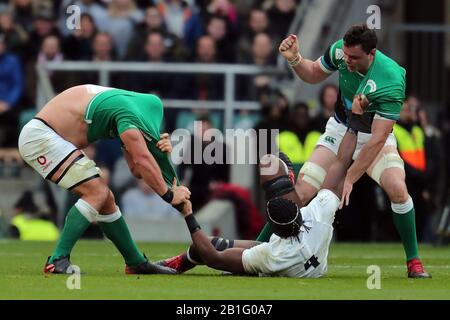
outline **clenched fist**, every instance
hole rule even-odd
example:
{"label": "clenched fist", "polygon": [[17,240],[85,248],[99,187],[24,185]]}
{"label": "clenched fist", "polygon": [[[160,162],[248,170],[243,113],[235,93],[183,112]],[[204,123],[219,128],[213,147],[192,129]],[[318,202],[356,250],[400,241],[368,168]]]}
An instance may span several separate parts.
{"label": "clenched fist", "polygon": [[289,61],[296,59],[299,53],[299,44],[298,39],[296,35],[291,34],[286,38],[282,41],[279,47],[279,51],[283,56],[283,57]]}

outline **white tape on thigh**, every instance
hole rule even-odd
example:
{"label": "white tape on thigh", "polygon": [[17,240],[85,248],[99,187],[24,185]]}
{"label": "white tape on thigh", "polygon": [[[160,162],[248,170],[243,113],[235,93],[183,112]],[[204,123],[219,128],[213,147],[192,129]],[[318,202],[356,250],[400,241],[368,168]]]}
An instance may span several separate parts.
{"label": "white tape on thigh", "polygon": [[312,162],[305,162],[302,167],[299,173],[304,175],[303,177],[303,181],[307,182],[318,190],[320,189],[323,182],[326,176],[326,171],[320,166]]}
{"label": "white tape on thigh", "polygon": [[114,213],[105,215],[103,214],[98,214],[96,220],[99,222],[107,223],[111,223],[119,219],[122,215],[120,210],[117,206],[117,210]]}
{"label": "white tape on thigh", "polygon": [[75,206],[80,213],[90,222],[93,223],[91,222],[95,221],[98,214],[97,210],[90,205],[90,204],[85,201],[81,199],[79,199],[75,204]]}
{"label": "white tape on thigh", "polygon": [[68,190],[72,188],[87,179],[100,174],[100,169],[94,165],[96,163],[85,156],[80,159],[74,162],[66,172],[62,174],[64,175],[57,183],[58,185]]}
{"label": "white tape on thigh", "polygon": [[404,170],[404,163],[400,156],[396,153],[390,152],[392,153],[383,154],[383,155],[376,164],[373,169],[371,175],[372,179],[378,183],[380,185],[381,185],[380,181],[382,173],[383,173],[385,169],[392,168],[399,168],[403,170]]}

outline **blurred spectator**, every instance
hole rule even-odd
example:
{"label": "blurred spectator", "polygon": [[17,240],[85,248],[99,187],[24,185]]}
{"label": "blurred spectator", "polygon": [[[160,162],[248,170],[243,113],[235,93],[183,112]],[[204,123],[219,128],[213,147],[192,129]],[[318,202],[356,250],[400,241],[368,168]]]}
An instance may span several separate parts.
{"label": "blurred spectator", "polygon": [[108,31],[108,14],[105,8],[99,4],[94,0],[63,0],[60,6],[58,26],[62,33],[62,34],[66,36],[72,33],[72,30],[68,30],[66,25],[67,17],[68,17],[67,10],[68,6],[72,5],[76,5],[80,10],[80,14],[87,14],[92,17],[95,22],[96,27],[101,31]]}
{"label": "blurred spectator", "polygon": [[[266,92],[261,95],[261,103],[262,107],[261,112],[261,118],[255,127],[257,131],[265,129],[268,130],[266,143],[258,141],[257,145],[258,147],[258,156],[261,156],[267,153],[276,152],[276,142],[271,140],[271,135],[270,130],[279,130],[280,132],[289,128],[288,123],[288,118],[289,104],[285,95],[279,91],[269,91],[271,92]],[[266,150],[259,150],[263,145]],[[259,135],[256,136],[260,139]]]}
{"label": "blurred spectator", "polygon": [[122,197],[121,200],[122,211],[125,217],[130,218],[151,219],[182,218],[179,212],[169,204],[163,200],[159,195],[155,193],[153,189],[146,184],[144,180],[140,179],[137,182],[137,186],[130,189],[125,192]]}
{"label": "blurred spectator", "polygon": [[93,54],[93,41],[96,34],[97,30],[95,23],[91,15],[85,13],[80,16],[80,28],[74,31],[74,33],[70,35],[65,39],[63,47],[64,47],[64,54],[67,60],[90,60]]}
{"label": "blurred spectator", "polygon": [[113,39],[118,59],[120,60],[125,58],[128,45],[133,34],[134,27],[145,19],[143,12],[139,10],[133,0],[112,0],[108,6],[108,18],[107,29]]}
{"label": "blurred spectator", "polygon": [[251,49],[254,37],[259,33],[267,33],[269,24],[267,13],[263,10],[257,8],[253,8],[250,12],[248,18],[245,20],[249,22],[241,32],[239,43],[239,53],[240,61],[251,55]]}
{"label": "blurred spectator", "polygon": [[442,174],[445,170],[445,156],[442,147],[442,135],[440,131],[429,122],[428,116],[426,110],[421,106],[419,100],[419,106],[417,110],[417,115],[418,121],[425,134],[425,160],[426,164],[425,179],[426,190],[423,190],[422,195],[425,202],[425,209],[428,214],[421,241],[430,242],[434,240],[434,234],[432,222],[432,217],[440,208],[440,204],[442,200],[446,195],[442,186],[445,186],[445,178]]}
{"label": "blurred spectator", "polygon": [[59,236],[59,231],[55,224],[43,217],[34,201],[31,191],[25,191],[14,206],[14,215],[11,221],[10,234],[14,237],[19,238],[20,240],[43,241],[56,241]]}
{"label": "blurred spectator", "polygon": [[27,32],[31,32],[33,28],[33,11],[32,0],[11,0],[15,22],[20,26]]}
{"label": "blurred spectator", "polygon": [[[262,67],[267,67],[275,65],[275,56],[273,50],[273,43],[269,35],[265,33],[260,33],[254,36],[252,45],[251,56],[246,58],[243,62],[249,64],[251,64]],[[240,100],[257,100],[262,91],[267,91],[270,86],[272,77],[266,74],[259,74],[261,75],[249,76],[238,76],[237,95]]]}
{"label": "blurred spectator", "polygon": [[[58,37],[51,35],[44,38],[41,49],[38,54],[37,61],[38,64],[53,62],[59,62],[63,61],[63,55],[61,51],[60,45],[60,41]],[[51,71],[48,72],[51,74]]]}
{"label": "blurred spectator", "polygon": [[238,18],[237,11],[235,7],[234,3],[228,0],[202,0],[197,2],[197,4],[202,3],[201,5],[205,8],[210,15],[223,16],[235,29],[238,22]]}
{"label": "blurred spectator", "polygon": [[24,57],[22,56],[24,48],[28,39],[28,35],[26,31],[19,25],[15,23],[13,15],[11,10],[6,7],[0,6],[0,33],[3,33],[5,37],[5,41],[8,51],[22,57],[22,61]]}
{"label": "blurred spectator", "polygon": [[19,111],[16,108],[23,91],[23,86],[24,86],[21,66],[19,60],[15,55],[8,52],[7,50],[5,41],[6,39],[4,34],[0,32],[0,147],[9,146],[15,146],[17,141],[17,119]]}
{"label": "blurred spectator", "polygon": [[[92,50],[93,50],[92,55],[90,59],[93,62],[111,62],[116,60],[116,54],[114,48],[113,40],[110,34],[106,32],[99,32],[93,37]],[[79,74],[79,84],[86,83],[99,84],[99,76],[98,72],[84,72]],[[117,73],[111,73],[110,85],[114,87],[127,87],[123,84],[121,79],[125,78],[127,76],[125,74]]]}
{"label": "blurred spectator", "polygon": [[290,113],[289,120],[288,129],[279,133],[277,142],[280,151],[284,152],[291,160],[294,166],[295,174],[297,176],[303,164],[308,160],[314,149],[321,135],[319,131],[315,130],[313,124],[312,120],[309,115],[309,108],[307,104],[303,102],[300,102],[295,105]]}
{"label": "blurred spectator", "polygon": [[[26,72],[27,76],[26,95],[30,102],[36,101],[37,75],[36,69],[36,64],[44,64],[50,62],[61,62],[64,58],[60,46],[60,41],[58,37],[53,35],[47,35],[42,41],[40,50],[38,52],[36,60],[31,60],[28,62]],[[49,77],[53,87],[56,92],[61,92],[69,86],[70,78],[65,72],[47,71]]]}
{"label": "blurred spectator", "polygon": [[237,227],[238,237],[244,239],[255,239],[259,233],[264,224],[263,216],[258,209],[253,200],[250,191],[236,184],[222,183],[218,183],[216,187],[212,191],[211,200],[227,200],[232,202],[235,210],[235,215]]}
{"label": "blurred spectator", "polygon": [[328,83],[323,86],[322,87],[319,94],[320,109],[314,120],[315,129],[322,133],[325,132],[326,124],[330,117],[334,115],[335,104],[338,98],[338,89],[336,85]]}
{"label": "blurred spectator", "polygon": [[[199,74],[195,75],[183,75],[177,78],[176,79],[179,90],[177,93],[177,97],[184,99],[209,100],[222,100],[224,96],[223,87],[224,75],[208,74]],[[217,48],[214,39],[210,36],[203,36],[198,39],[196,50],[196,54],[194,58],[195,63],[217,63]]]}
{"label": "blurred spectator", "polygon": [[235,40],[227,21],[224,17],[220,16],[212,16],[209,20],[207,24],[207,34],[212,37],[216,44],[217,54],[217,61],[224,63],[230,63],[236,61],[236,48]]}
{"label": "blurred spectator", "polygon": [[175,61],[182,59],[187,55],[179,39],[175,34],[168,32],[165,26],[161,15],[157,8],[153,6],[146,8],[145,15],[145,21],[136,27],[132,38],[129,43],[127,55],[127,60],[140,60],[144,50],[142,44],[146,41],[149,34],[153,32],[158,32],[162,35],[165,48],[170,55],[175,57]]}
{"label": "blurred spectator", "polygon": [[[152,93],[164,98],[168,98],[171,97],[171,93],[174,88],[173,76],[169,73],[160,72],[162,73],[149,72],[151,73],[137,73],[130,75],[131,82],[134,90],[146,93]],[[166,55],[166,49],[163,36],[160,32],[155,31],[148,34],[145,45],[145,55],[142,60],[146,62],[153,62],[158,63],[168,62],[172,59]]]}
{"label": "blurred spectator", "polygon": [[178,38],[183,39],[185,34],[186,22],[191,18],[192,14],[192,10],[188,4],[184,1],[180,0],[167,0],[163,1],[158,1],[157,7],[163,18],[165,22],[167,29],[170,33],[175,34]]}
{"label": "blurred spectator", "polygon": [[[183,161],[178,167],[179,177],[183,184],[187,186],[191,192],[191,201],[195,212],[210,200],[208,196],[215,187],[218,182],[229,182],[230,176],[230,167],[226,162],[227,147],[223,141],[218,141],[206,135],[212,132],[207,130],[214,129],[208,116],[204,116],[198,119],[196,130],[190,140],[190,149],[192,152],[185,154]],[[202,158],[201,163],[195,163],[194,160],[197,159],[193,152],[201,152]],[[212,164],[207,164],[203,155],[210,155],[213,160],[211,160]],[[195,147],[201,145],[201,150]],[[207,147],[210,152],[204,152]]]}
{"label": "blurred spectator", "polygon": [[113,40],[110,34],[105,32],[100,32],[95,35],[93,42],[93,53],[91,59],[92,61],[101,62],[114,61],[115,59],[114,47]]}
{"label": "blurred spectator", "polygon": [[25,56],[27,57],[27,60],[36,58],[41,47],[43,41],[47,36],[52,35],[56,36],[61,39],[60,33],[56,27],[56,19],[52,11],[48,9],[41,9],[34,14],[33,19],[33,30],[31,31],[30,36],[26,50]]}
{"label": "blurred spectator", "polygon": [[286,36],[288,32],[296,13],[296,0],[275,0],[274,4],[268,11],[268,15],[270,23],[270,32],[273,37],[275,43],[280,43],[282,39]]}

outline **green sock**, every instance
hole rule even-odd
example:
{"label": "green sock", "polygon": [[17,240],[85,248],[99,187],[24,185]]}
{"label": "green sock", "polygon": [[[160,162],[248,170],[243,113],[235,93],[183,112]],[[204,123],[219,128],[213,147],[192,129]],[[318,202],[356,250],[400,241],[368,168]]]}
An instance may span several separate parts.
{"label": "green sock", "polygon": [[407,260],[410,260],[418,257],[418,246],[416,233],[415,218],[415,212],[414,207],[406,213],[400,214],[393,211],[393,218],[396,228],[399,233],[402,240]]}
{"label": "green sock", "polygon": [[89,227],[90,223],[80,212],[75,206],[72,206],[67,215],[64,227],[61,234],[60,238],[54,251],[49,261],[49,262],[53,262],[57,258],[64,256],[70,255],[71,252],[76,242],[83,234],[88,227]]}
{"label": "green sock", "polygon": [[120,218],[112,222],[99,222],[99,226],[108,238],[113,242],[116,247],[120,252],[124,258],[127,265],[132,266],[138,265],[146,260],[142,253],[138,249],[133,239],[132,238],[126,223],[121,215]]}
{"label": "green sock", "polygon": [[256,239],[256,241],[264,242],[268,242],[269,241],[272,234],[272,231],[269,224],[270,223],[266,223],[263,228],[262,230]]}

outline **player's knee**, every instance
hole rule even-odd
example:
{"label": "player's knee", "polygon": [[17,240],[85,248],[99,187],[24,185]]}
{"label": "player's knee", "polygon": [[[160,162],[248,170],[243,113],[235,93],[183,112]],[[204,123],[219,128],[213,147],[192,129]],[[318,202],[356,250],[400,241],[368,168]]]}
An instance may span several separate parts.
{"label": "player's knee", "polygon": [[[87,190],[83,196],[83,199],[89,203],[94,207],[99,209],[103,208],[110,198],[112,193],[107,185],[99,179],[96,180],[89,184],[89,187],[85,190]],[[112,199],[114,200],[114,196]]]}
{"label": "player's knee", "polygon": [[401,179],[395,179],[397,180],[392,180],[385,189],[392,203],[405,203],[409,198],[409,196],[405,182]]}

